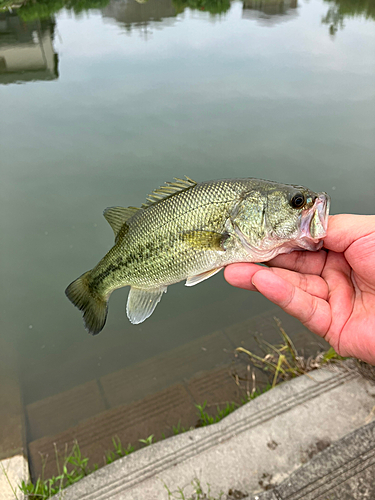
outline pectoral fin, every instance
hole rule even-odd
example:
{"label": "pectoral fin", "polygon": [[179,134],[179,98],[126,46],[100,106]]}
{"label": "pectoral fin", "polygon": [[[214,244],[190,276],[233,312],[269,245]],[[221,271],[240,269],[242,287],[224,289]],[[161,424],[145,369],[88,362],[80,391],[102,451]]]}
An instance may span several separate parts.
{"label": "pectoral fin", "polygon": [[132,324],[137,324],[141,323],[151,315],[162,298],[162,294],[167,292],[167,287],[163,286],[163,287],[152,289],[143,289],[131,287],[129,292],[126,309],[128,318]]}
{"label": "pectoral fin", "polygon": [[185,285],[186,286],[193,286],[209,278],[219,272],[224,267],[220,267],[220,268],[215,269],[199,274],[198,275],[187,278]]}
{"label": "pectoral fin", "polygon": [[228,237],[228,235],[215,232],[207,231],[196,230],[183,233],[181,236],[182,239],[185,243],[198,250],[211,250],[223,252],[225,251],[223,244]]}

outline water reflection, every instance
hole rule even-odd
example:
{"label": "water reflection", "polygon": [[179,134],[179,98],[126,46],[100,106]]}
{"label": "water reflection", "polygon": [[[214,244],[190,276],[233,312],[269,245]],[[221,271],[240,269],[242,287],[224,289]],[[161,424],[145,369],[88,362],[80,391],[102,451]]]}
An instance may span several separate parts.
{"label": "water reflection", "polygon": [[149,26],[154,23],[161,23],[165,26],[174,24],[174,19],[186,9],[196,10],[210,13],[213,16],[227,12],[231,6],[230,0],[112,0],[103,10],[103,17],[108,18],[113,18],[129,32],[135,28],[141,28],[147,35]]}
{"label": "water reflection", "polygon": [[227,12],[230,8],[231,4],[230,0],[173,0],[173,3],[179,13],[184,11],[187,8],[194,10],[209,12],[210,14],[215,15]]}
{"label": "water reflection", "polygon": [[[210,13],[213,17],[228,12],[233,4],[230,0],[38,0],[32,3],[28,2],[18,10],[18,14],[4,13],[0,15],[0,46],[2,50],[0,57],[0,71],[4,75],[4,67],[10,67],[10,63],[5,66],[3,51],[4,42],[9,45],[9,37],[13,37],[13,42],[21,59],[25,62],[29,57],[20,55],[19,46],[22,43],[39,50],[42,54],[41,58],[48,61],[44,64],[48,70],[44,79],[57,78],[57,68],[53,69],[49,59],[53,53],[52,46],[54,23],[51,16],[65,8],[77,14],[94,9],[100,9],[104,18],[114,19],[128,31],[135,28],[140,28],[147,32],[148,26],[152,23],[167,25],[173,24],[176,17],[187,9]],[[280,22],[295,18],[297,14],[298,0],[242,0],[242,19],[254,19],[266,26],[271,26]],[[328,25],[331,36],[344,27],[344,19],[348,17],[362,16],[367,19],[375,19],[375,0],[325,0],[330,5],[326,14],[322,19],[323,23]],[[29,54],[31,59],[35,60],[36,54],[35,50]],[[13,59],[14,53],[7,53],[9,58]],[[27,65],[22,71],[30,71]],[[22,81],[27,77],[23,74]]]}
{"label": "water reflection", "polygon": [[[349,17],[363,17],[366,19],[375,19],[375,0],[334,0],[333,5],[329,7],[326,15],[322,19],[322,23],[329,25],[329,31],[331,35],[335,35],[338,30],[344,28],[344,19]],[[329,3],[333,4],[330,0]]]}
{"label": "water reflection", "polygon": [[282,21],[288,20],[297,16],[297,0],[243,0],[243,10],[242,17],[246,19],[255,19],[265,25],[271,26]]}
{"label": "water reflection", "polygon": [[53,80],[58,78],[58,57],[54,50],[53,43],[55,24],[54,19],[37,20],[27,23],[15,14],[9,12],[0,14],[0,83],[3,84],[41,80]]}
{"label": "water reflection", "polygon": [[151,22],[160,23],[162,20],[164,25],[167,19],[176,18],[177,12],[171,0],[148,0],[147,2],[138,0],[115,0],[110,2],[102,11],[104,18],[113,18],[129,32],[133,28],[140,28],[147,33],[147,29]]}
{"label": "water reflection", "polygon": [[109,0],[37,0],[33,2],[27,2],[18,9],[19,16],[25,21],[33,21],[37,19],[45,19],[65,8],[65,9],[70,10],[76,14],[82,13],[91,9],[100,9],[104,7],[108,4]]}

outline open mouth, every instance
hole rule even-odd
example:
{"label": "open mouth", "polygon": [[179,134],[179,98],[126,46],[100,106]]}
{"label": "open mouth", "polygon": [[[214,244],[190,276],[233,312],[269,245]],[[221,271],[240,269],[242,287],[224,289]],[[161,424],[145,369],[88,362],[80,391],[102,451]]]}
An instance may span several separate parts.
{"label": "open mouth", "polygon": [[315,250],[322,247],[323,243],[322,239],[326,236],[328,223],[328,219],[330,204],[330,197],[325,193],[319,193],[312,208],[302,214],[301,223],[301,230],[302,236],[308,244],[308,246],[314,246]]}

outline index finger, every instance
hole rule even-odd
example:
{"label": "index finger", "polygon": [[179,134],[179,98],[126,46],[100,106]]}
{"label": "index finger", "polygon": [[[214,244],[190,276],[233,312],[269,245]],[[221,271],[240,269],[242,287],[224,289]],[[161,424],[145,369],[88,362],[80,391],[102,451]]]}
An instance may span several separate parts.
{"label": "index finger", "polygon": [[260,268],[257,273],[253,275],[252,281],[257,290],[274,303],[279,306],[287,313],[297,318],[311,331],[323,337],[326,335],[331,323],[331,311],[328,302],[324,299],[306,292],[279,276],[267,270]]}

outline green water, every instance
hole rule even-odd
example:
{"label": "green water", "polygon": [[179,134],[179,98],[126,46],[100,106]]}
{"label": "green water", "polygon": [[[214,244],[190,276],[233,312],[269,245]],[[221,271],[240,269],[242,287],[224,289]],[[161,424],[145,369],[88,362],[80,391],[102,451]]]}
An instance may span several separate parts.
{"label": "green water", "polygon": [[220,275],[189,289],[180,284],[171,287],[150,319],[141,325],[133,327],[125,317],[126,288],[113,293],[106,329],[94,339],[85,332],[80,314],[65,298],[64,289],[73,279],[94,266],[113,244],[113,232],[101,214],[106,206],[142,204],[147,193],[165,181],[186,175],[198,181],[227,177],[255,177],[306,185],[317,191],[326,190],[332,196],[332,212],[375,213],[374,119],[375,115],[375,4],[346,1],[237,2],[150,0],[146,3],[113,0],[96,3],[91,11],[83,1],[73,10],[61,8],[64,3],[0,15],[0,63],[1,261],[1,334],[3,343],[16,353],[25,404],[30,403],[153,356],[269,309],[272,305],[256,294],[231,288]]}

